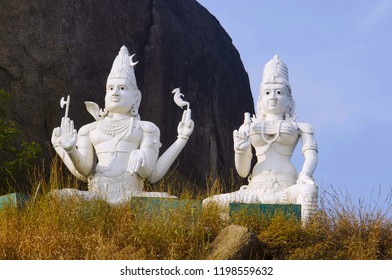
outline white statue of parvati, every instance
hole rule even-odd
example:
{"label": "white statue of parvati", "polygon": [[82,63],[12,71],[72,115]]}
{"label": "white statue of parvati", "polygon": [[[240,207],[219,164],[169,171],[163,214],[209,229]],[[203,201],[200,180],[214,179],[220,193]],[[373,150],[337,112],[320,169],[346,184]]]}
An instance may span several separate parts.
{"label": "white statue of parvati", "polygon": [[[182,102],[181,107],[184,103],[187,107],[178,126],[178,138],[159,158],[160,138],[160,130],[155,124],[141,120],[138,111],[142,96],[137,86],[134,70],[135,64],[124,45],[115,59],[110,73],[107,80],[105,100],[105,107],[102,111],[96,103],[86,102],[87,110],[96,120],[80,128],[77,133],[72,120],[68,117],[69,97],[67,101],[62,100],[62,105],[67,105],[65,116],[61,121],[61,126],[54,129],[51,141],[56,151],[72,174],[88,183],[89,191],[84,191],[69,189],[63,189],[56,192],[62,196],[75,195],[87,200],[101,198],[111,204],[117,204],[127,201],[134,196],[161,197],[175,197],[165,193],[143,191],[143,180],[148,179],[152,184],[163,177],[186,144],[193,130],[194,124],[191,118],[191,110],[188,102]],[[182,101],[180,89],[174,89],[173,94],[177,104]]]}
{"label": "white statue of parvati", "polygon": [[[318,189],[313,176],[318,160],[318,149],[314,136],[314,130],[310,124],[295,122],[295,104],[292,97],[287,66],[276,54],[264,67],[263,75],[257,107],[257,115],[251,119],[250,114],[246,112],[244,122],[239,129],[233,132],[235,157],[235,167],[240,176],[245,178],[248,176],[249,184],[243,186],[237,191],[230,193],[213,196],[204,200],[203,204],[215,202],[226,208],[230,202],[277,204],[301,204],[301,219],[305,224],[317,208],[318,194]],[[299,140],[301,138],[304,161],[301,172],[298,174],[290,159]],[[253,145],[257,158],[257,162],[251,172],[252,147]]]}

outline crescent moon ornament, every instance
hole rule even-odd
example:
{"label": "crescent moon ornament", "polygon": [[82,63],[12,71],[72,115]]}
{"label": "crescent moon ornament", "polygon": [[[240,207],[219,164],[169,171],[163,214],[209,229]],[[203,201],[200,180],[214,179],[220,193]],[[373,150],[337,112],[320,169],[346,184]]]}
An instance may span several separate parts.
{"label": "crescent moon ornament", "polygon": [[133,67],[137,64],[138,64],[139,61],[134,62],[133,59],[133,58],[135,55],[136,54],[132,54],[130,57],[130,66]]}

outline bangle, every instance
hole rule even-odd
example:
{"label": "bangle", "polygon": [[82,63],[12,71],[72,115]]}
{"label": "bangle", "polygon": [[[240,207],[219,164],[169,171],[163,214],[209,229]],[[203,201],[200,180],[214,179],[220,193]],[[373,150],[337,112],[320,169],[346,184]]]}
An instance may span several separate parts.
{"label": "bangle", "polygon": [[189,140],[189,137],[184,135],[178,135],[177,138],[180,139]]}
{"label": "bangle", "polygon": [[75,151],[75,147],[72,147],[71,151],[70,149],[69,151],[64,149],[67,153],[68,154],[70,154],[74,152]]}
{"label": "bangle", "polygon": [[312,175],[310,173],[303,171],[301,171],[298,175],[298,177],[306,176],[312,178]]}

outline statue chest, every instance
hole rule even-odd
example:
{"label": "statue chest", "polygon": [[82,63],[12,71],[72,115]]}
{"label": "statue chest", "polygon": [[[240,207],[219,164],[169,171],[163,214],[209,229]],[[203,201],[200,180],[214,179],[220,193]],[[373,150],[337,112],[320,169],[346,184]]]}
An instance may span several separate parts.
{"label": "statue chest", "polygon": [[274,121],[272,122],[265,121],[261,122],[252,123],[250,133],[250,139],[252,144],[255,148],[257,154],[263,154],[267,152],[271,147],[277,152],[283,154],[291,155],[298,141],[299,137],[298,129],[294,123],[286,121]]}
{"label": "statue chest", "polygon": [[98,155],[103,153],[124,152],[129,153],[134,150],[139,148],[141,142],[142,136],[142,131],[140,127],[134,126],[131,130],[130,124],[126,125],[123,129],[120,128],[116,130],[114,129],[108,131],[103,124],[98,122],[94,125],[93,125],[90,131],[90,140],[93,145],[95,150]]}

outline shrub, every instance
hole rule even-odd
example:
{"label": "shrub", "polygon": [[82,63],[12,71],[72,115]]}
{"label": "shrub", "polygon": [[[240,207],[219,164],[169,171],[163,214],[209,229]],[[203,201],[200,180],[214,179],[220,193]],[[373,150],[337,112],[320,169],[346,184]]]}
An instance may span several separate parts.
{"label": "shrub", "polygon": [[41,147],[35,142],[29,142],[16,122],[11,120],[7,120],[5,117],[6,108],[9,96],[6,92],[0,89],[0,159],[1,157],[0,166],[0,195],[9,192],[19,192],[23,190],[23,182],[26,182],[26,175],[34,168],[41,153]]}

